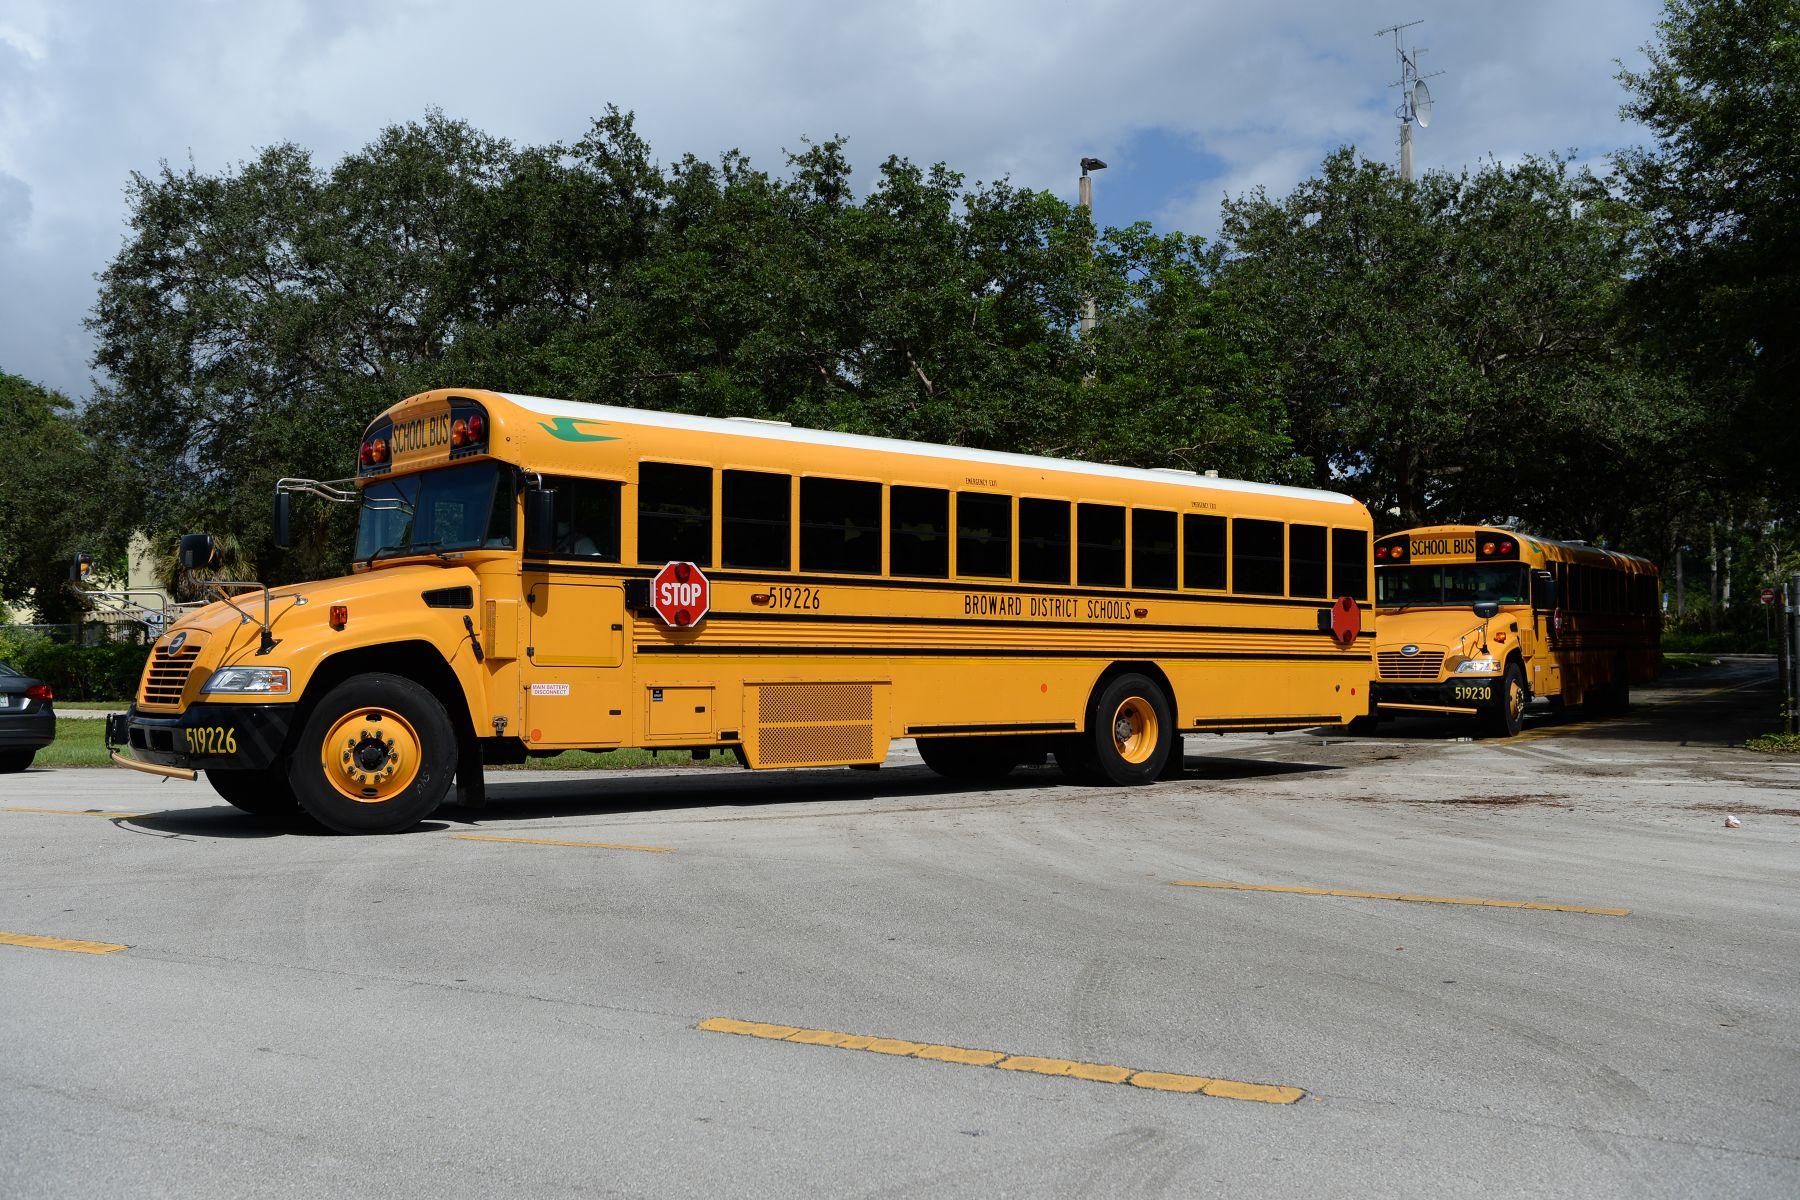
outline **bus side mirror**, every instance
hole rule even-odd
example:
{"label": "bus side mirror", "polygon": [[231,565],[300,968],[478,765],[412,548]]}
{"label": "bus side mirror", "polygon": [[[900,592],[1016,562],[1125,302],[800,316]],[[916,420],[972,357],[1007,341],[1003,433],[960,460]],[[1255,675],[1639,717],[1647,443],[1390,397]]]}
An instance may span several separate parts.
{"label": "bus side mirror", "polygon": [[286,551],[291,545],[290,527],[291,523],[291,494],[278,491],[274,497],[273,520],[273,542],[276,548]]}
{"label": "bus side mirror", "polygon": [[554,549],[555,537],[555,490],[536,488],[525,490],[525,549],[530,552],[547,553]]}
{"label": "bus side mirror", "polygon": [[1543,610],[1553,610],[1558,607],[1557,585],[1553,574],[1546,570],[1538,569],[1532,571],[1534,609]]}
{"label": "bus side mirror", "polygon": [[1501,606],[1496,602],[1490,601],[1476,602],[1472,607],[1475,614],[1485,620],[1489,620],[1498,615]]}
{"label": "bus side mirror", "polygon": [[220,552],[211,536],[203,533],[184,534],[180,539],[178,553],[178,560],[181,566],[188,570],[208,570],[217,566]]}
{"label": "bus side mirror", "polygon": [[86,581],[92,569],[91,555],[85,553],[76,553],[71,562],[69,576],[71,582],[80,584]]}

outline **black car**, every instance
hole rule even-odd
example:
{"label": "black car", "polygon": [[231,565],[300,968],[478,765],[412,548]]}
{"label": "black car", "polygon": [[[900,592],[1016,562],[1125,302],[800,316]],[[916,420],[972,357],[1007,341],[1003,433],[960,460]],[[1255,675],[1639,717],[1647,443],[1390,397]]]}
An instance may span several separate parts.
{"label": "black car", "polygon": [[21,674],[4,663],[0,663],[0,773],[24,771],[30,766],[37,751],[54,740],[55,724],[52,689],[44,682]]}

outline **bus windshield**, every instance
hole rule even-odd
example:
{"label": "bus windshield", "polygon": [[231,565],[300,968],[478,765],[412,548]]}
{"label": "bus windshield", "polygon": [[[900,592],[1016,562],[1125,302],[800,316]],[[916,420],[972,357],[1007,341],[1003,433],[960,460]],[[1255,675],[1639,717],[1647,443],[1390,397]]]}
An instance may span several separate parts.
{"label": "bus windshield", "polygon": [[512,471],[500,464],[487,461],[371,482],[363,488],[355,554],[356,560],[372,562],[382,557],[476,549],[511,549],[514,545]]}
{"label": "bus windshield", "polygon": [[1444,565],[1380,567],[1377,571],[1378,607],[1434,606],[1459,606],[1485,602],[1504,604],[1523,603],[1529,599],[1528,570],[1521,564],[1448,564]]}

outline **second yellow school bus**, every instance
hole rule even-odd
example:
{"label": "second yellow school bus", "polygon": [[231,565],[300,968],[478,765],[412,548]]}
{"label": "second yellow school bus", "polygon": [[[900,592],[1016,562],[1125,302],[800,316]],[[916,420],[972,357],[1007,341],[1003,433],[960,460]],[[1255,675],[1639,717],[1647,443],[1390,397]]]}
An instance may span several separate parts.
{"label": "second yellow school bus", "polygon": [[158,641],[133,710],[108,727],[126,765],[189,777],[201,770],[228,801],[255,812],[299,807],[339,831],[407,828],[437,808],[456,777],[467,796],[479,793],[481,766],[576,748],[728,749],[750,768],[880,764],[894,738],[915,737],[927,765],[949,776],[994,777],[1050,751],[1070,773],[1100,782],[1146,783],[1179,763],[1181,734],[1342,724],[1368,708],[1372,521],[1362,504],[1328,492],[803,429],[771,422],[693,417],[457,388],[415,395],[380,415],[365,432],[354,481],[286,481],[288,489],[355,502],[361,513],[352,575],[238,596],[183,618]]}
{"label": "second yellow school bus", "polygon": [[1660,667],[1660,586],[1656,566],[1643,558],[1581,543],[1565,542],[1491,526],[1443,525],[1411,529],[1378,539],[1375,550],[1379,630],[1373,717],[1414,712],[1475,716],[1490,734],[1507,737],[1520,731],[1528,703],[1587,705],[1596,712],[1620,712],[1628,706],[1630,685],[1655,679]]}

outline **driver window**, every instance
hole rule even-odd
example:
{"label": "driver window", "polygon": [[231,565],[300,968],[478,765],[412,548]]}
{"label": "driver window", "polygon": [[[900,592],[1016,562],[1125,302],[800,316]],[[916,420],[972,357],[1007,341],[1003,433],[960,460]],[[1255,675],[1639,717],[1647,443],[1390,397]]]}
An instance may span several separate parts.
{"label": "driver window", "polygon": [[560,558],[577,558],[607,562],[620,562],[620,527],[621,485],[618,481],[546,476],[543,484],[555,492],[555,519],[551,555]]}

